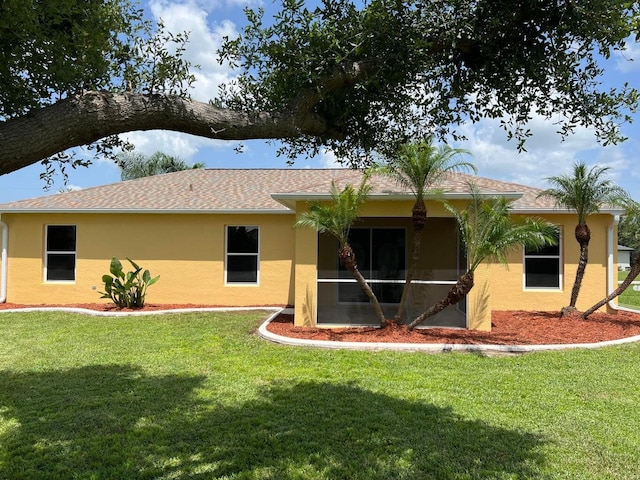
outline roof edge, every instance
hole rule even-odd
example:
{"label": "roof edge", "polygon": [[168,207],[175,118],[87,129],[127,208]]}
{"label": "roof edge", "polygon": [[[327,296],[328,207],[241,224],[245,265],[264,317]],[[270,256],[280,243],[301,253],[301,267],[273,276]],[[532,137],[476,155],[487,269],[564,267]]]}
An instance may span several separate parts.
{"label": "roof edge", "polygon": [[[290,193],[272,193],[271,197],[283,205],[293,210],[295,207],[295,201],[319,201],[331,199],[331,193],[315,193],[311,194],[302,192],[292,192]],[[381,201],[386,200],[396,201],[411,200],[415,198],[413,193],[403,193],[391,192],[389,193],[377,193],[368,195],[367,200]],[[429,194],[425,196],[425,200],[464,200],[469,199],[473,196],[468,192],[446,192],[438,194]],[[518,192],[503,192],[487,191],[479,193],[481,197],[502,197],[511,200],[518,200],[525,194]]]}
{"label": "roof edge", "polygon": [[73,213],[78,214],[107,214],[111,213],[116,214],[240,214],[244,215],[249,214],[294,214],[295,212],[290,209],[213,209],[209,210],[201,209],[107,209],[103,208],[97,209],[8,209],[0,211],[0,215],[5,214],[19,213],[24,214],[69,214]]}
{"label": "roof edge", "polygon": [[[526,214],[548,214],[571,215],[576,215],[575,211],[565,209],[543,207],[534,209],[530,208],[510,208],[511,213]],[[592,215],[603,214],[607,214],[615,216],[617,215],[621,215],[626,211],[623,209],[611,208],[609,209],[602,209],[598,212]]]}

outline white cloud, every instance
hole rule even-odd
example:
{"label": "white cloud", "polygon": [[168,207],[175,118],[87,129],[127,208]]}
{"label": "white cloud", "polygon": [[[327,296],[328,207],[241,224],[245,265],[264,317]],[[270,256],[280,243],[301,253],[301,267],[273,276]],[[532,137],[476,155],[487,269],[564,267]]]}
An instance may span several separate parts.
{"label": "white cloud", "polygon": [[189,32],[189,42],[186,46],[184,58],[195,65],[200,65],[200,69],[193,72],[196,77],[196,82],[191,96],[195,99],[205,102],[218,96],[218,86],[232,79],[235,74],[228,64],[219,64],[217,52],[221,45],[224,37],[235,38],[238,34],[234,24],[229,20],[223,20],[219,22],[209,22],[209,15],[207,10],[194,1],[178,3],[154,0],[149,3],[152,13],[156,19],[162,19],[167,30],[173,33]]}
{"label": "white cloud", "polygon": [[484,120],[477,124],[464,126],[461,131],[467,136],[468,140],[455,146],[469,149],[473,155],[473,161],[479,169],[479,175],[532,186],[546,187],[546,178],[570,172],[574,163],[582,160],[589,165],[611,166],[611,178],[615,181],[620,181],[631,164],[630,160],[622,146],[603,147],[598,144],[592,129],[580,127],[576,128],[575,133],[562,140],[553,121],[535,115],[528,126],[533,134],[525,145],[526,151],[518,153],[516,143],[507,141],[505,133],[500,127],[498,121]]}
{"label": "white cloud", "polygon": [[[224,37],[235,38],[238,34],[233,22],[227,19],[216,22],[210,21],[210,12],[229,3],[226,2],[189,0],[181,2],[162,0],[150,0],[149,5],[150,11],[156,20],[162,19],[167,30],[173,33],[189,32],[189,39],[183,58],[200,67],[192,72],[197,79],[191,94],[193,99],[206,102],[217,96],[220,84],[229,82],[235,74],[228,64],[219,65],[217,52],[221,45]],[[170,131],[141,131],[128,133],[121,136],[136,146],[136,151],[148,155],[158,151],[181,158],[188,161],[198,153],[199,149],[206,147],[233,149],[238,143],[212,140]],[[236,2],[232,1],[231,5],[243,4],[247,2]]]}
{"label": "white cloud", "polygon": [[[263,2],[260,0],[196,0],[195,2],[199,7],[204,9],[209,12],[219,9],[227,7],[238,7],[242,8],[246,6],[260,6]],[[175,2],[164,0],[162,3],[173,3]]]}
{"label": "white cloud", "polygon": [[84,188],[83,187],[76,185],[70,184],[68,184],[59,189],[58,193],[64,193],[74,191],[82,190]]}
{"label": "white cloud", "polygon": [[624,73],[628,73],[640,70],[640,44],[634,41],[632,36],[626,40],[625,48],[621,51],[615,52],[613,56],[616,62],[616,69]]}
{"label": "white cloud", "polygon": [[146,155],[150,155],[158,151],[169,155],[176,156],[184,160],[189,160],[197,153],[199,148],[210,142],[210,140],[181,133],[168,131],[155,131],[143,132],[135,131],[122,136],[135,146],[135,151]]}
{"label": "white cloud", "polygon": [[333,151],[327,149],[323,149],[319,156],[319,161],[321,168],[345,168],[345,165],[341,163],[338,158]]}

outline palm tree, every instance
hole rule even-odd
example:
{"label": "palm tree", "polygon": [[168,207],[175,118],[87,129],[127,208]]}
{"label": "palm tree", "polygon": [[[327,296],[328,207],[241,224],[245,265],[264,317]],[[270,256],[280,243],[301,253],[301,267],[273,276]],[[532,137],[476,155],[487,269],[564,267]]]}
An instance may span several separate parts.
{"label": "palm tree", "polygon": [[148,157],[142,154],[128,152],[118,155],[117,160],[118,165],[121,169],[121,180],[129,180],[166,173],[171,173],[191,169],[203,168],[205,164],[200,162],[190,165],[180,158],[168,155],[158,151]]}
{"label": "palm tree", "polygon": [[396,323],[400,323],[405,315],[412,283],[418,264],[422,238],[427,218],[427,208],[425,202],[425,196],[449,172],[454,172],[469,169],[476,173],[476,168],[472,163],[459,159],[462,154],[470,154],[468,150],[452,148],[448,146],[434,146],[431,139],[415,143],[407,143],[400,145],[395,155],[387,163],[376,165],[375,170],[395,179],[398,184],[410,190],[416,199],[412,210],[413,238],[410,261],[399,306],[394,319]]}
{"label": "palm tree", "polygon": [[331,192],[331,202],[327,204],[315,202],[310,205],[309,211],[303,213],[294,226],[298,227],[311,227],[322,233],[330,234],[338,240],[339,246],[338,254],[340,263],[350,272],[366,295],[368,297],[381,326],[386,326],[386,321],[382,309],[373,291],[358,268],[355,254],[349,243],[349,235],[352,224],[358,218],[361,207],[371,189],[368,183],[368,175],[365,175],[360,186],[356,191],[352,185],[347,184],[341,192],[337,189],[336,183],[332,181]]}
{"label": "palm tree", "polygon": [[[582,314],[582,318],[585,319],[597,310],[624,292],[640,274],[640,255],[636,255],[635,259],[625,279],[615,290],[602,300],[588,309]],[[640,221],[640,203],[634,201],[629,198],[625,211],[625,216],[634,218],[635,223]]]}
{"label": "palm tree", "polygon": [[474,272],[481,263],[487,259],[496,260],[506,266],[506,253],[520,246],[537,248],[557,242],[557,227],[545,221],[527,217],[523,218],[510,216],[508,200],[501,197],[484,198],[475,186],[471,186],[471,199],[466,209],[460,212],[445,202],[445,207],[456,218],[467,253],[468,265],[466,272],[460,276],[445,298],[428,309],[410,323],[408,329],[412,330],[428,318],[464,299],[474,286]]}
{"label": "palm tree", "polygon": [[575,237],[580,247],[580,255],[569,306],[562,309],[561,316],[571,311],[575,311],[578,297],[588,260],[588,250],[591,234],[587,221],[589,215],[598,213],[603,206],[620,204],[620,198],[626,197],[626,192],[605,177],[610,168],[595,166],[589,170],[582,161],[574,165],[573,174],[557,176],[546,178],[552,187],[540,193],[537,197],[545,197],[553,199],[558,207],[563,207],[568,210],[575,211],[578,217],[578,223],[575,228]]}

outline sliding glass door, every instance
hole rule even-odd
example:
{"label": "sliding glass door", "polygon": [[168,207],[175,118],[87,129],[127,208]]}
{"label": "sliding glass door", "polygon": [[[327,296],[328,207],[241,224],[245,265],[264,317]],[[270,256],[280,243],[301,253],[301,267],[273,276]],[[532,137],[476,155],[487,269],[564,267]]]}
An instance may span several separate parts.
{"label": "sliding glass door", "polygon": [[[356,261],[360,271],[370,284],[380,303],[395,304],[400,302],[406,271],[406,234],[404,228],[387,228],[374,227],[370,228],[355,228],[351,230],[349,240],[351,246],[356,256]],[[358,284],[351,282],[340,282],[338,286],[338,303],[368,303],[368,299]],[[340,264],[339,269],[339,279],[352,280],[352,275]]]}

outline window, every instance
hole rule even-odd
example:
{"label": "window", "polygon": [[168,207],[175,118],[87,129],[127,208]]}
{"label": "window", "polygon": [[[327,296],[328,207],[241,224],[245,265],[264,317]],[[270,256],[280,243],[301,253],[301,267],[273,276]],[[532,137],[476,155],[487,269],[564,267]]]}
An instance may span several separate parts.
{"label": "window", "polygon": [[45,252],[45,281],[75,281],[76,253],[76,226],[72,225],[47,225],[46,229]]}
{"label": "window", "polygon": [[229,284],[258,284],[259,260],[259,228],[256,226],[228,226],[226,240],[226,277],[225,282]]}
{"label": "window", "polygon": [[[405,278],[405,230],[400,228],[355,228],[350,231],[349,242],[356,256],[356,262],[361,273],[367,279],[380,303],[398,304],[400,300]],[[338,300],[342,303],[369,303],[368,299],[358,284],[352,283],[339,283]],[[351,279],[352,275],[340,264],[339,269],[340,278]]]}
{"label": "window", "polygon": [[525,249],[524,258],[524,274],[525,288],[533,289],[538,288],[548,288],[559,289],[561,284],[561,274],[562,270],[561,265],[561,237],[558,232],[557,240],[557,244],[553,246],[547,246],[537,250]]}

